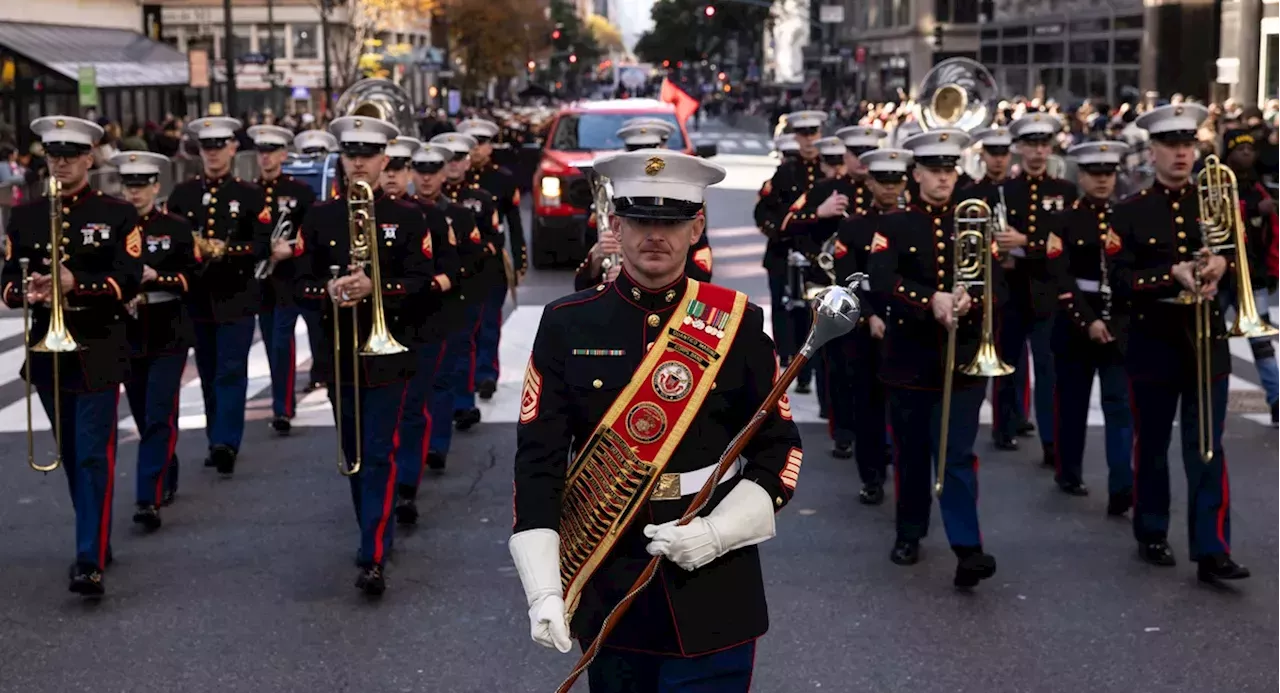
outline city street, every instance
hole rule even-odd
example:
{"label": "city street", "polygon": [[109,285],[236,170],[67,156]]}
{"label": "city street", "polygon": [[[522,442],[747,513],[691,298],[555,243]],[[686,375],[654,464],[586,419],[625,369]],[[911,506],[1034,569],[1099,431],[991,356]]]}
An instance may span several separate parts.
{"label": "city street", "polygon": [[[515,431],[523,369],[543,305],[571,291],[571,269],[531,272],[503,326],[499,393],[482,407],[483,423],[455,438],[446,473],[424,478],[418,527],[397,533],[385,597],[372,602],[354,588],[357,533],[347,482],[336,471],[333,419],[323,390],[301,399],[292,437],[271,433],[268,369],[260,340],[251,350],[249,422],[235,477],[227,481],[200,465],[205,453],[200,387],[192,360],[181,396],[180,487],[177,503],[163,511],[164,528],[146,536],[132,526],[137,438],[123,397],[115,484],[113,562],[106,576],[107,596],[95,605],[67,592],[64,578],[73,554],[73,515],[62,471],[43,476],[27,468],[20,318],[12,311],[0,314],[0,639],[0,693],[130,692],[151,689],[168,693],[300,692],[551,693],[577,660],[531,642],[523,593],[508,551]],[[999,560],[999,573],[969,595],[950,586],[955,565],[936,511],[919,566],[899,567],[887,559],[894,537],[892,496],[879,508],[858,504],[859,479],[853,461],[835,459],[813,395],[792,397],[807,453],[795,498],[778,518],[778,536],[762,547],[772,626],[758,647],[753,691],[776,693],[816,690],[921,693],[1154,693],[1277,690],[1277,445],[1246,342],[1233,339],[1234,371],[1225,445],[1230,462],[1234,557],[1253,571],[1253,578],[1222,589],[1199,585],[1187,553],[1184,480],[1178,451],[1171,451],[1173,507],[1170,542],[1180,562],[1176,568],[1159,569],[1138,561],[1129,523],[1106,517],[1101,408],[1094,393],[1085,473],[1094,495],[1080,499],[1061,494],[1039,462],[1039,445],[1027,438],[1020,452],[1000,452],[991,447],[986,406],[979,440],[984,546]],[[766,242],[751,220],[757,191],[776,166],[767,136],[711,125],[692,139],[718,142],[728,179],[707,193],[715,282],[746,292],[768,311],[768,293],[761,258]],[[297,341],[299,387],[306,385],[310,356],[305,337]],[[36,422],[38,456],[53,446],[47,420]]]}

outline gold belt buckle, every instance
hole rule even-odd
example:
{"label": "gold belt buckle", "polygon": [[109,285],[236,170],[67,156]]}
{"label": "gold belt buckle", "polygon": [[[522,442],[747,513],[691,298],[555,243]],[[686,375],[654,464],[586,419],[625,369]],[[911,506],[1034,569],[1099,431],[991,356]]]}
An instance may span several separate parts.
{"label": "gold belt buckle", "polygon": [[660,476],[657,484],[651,496],[651,500],[674,500],[682,497],[680,481],[680,474],[676,473],[663,473]]}

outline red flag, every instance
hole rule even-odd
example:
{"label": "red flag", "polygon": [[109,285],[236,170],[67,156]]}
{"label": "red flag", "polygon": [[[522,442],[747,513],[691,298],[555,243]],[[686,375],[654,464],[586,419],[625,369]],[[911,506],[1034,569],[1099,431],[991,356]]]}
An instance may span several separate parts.
{"label": "red flag", "polygon": [[679,122],[683,124],[700,108],[699,101],[671,82],[665,77],[661,86],[660,101],[674,105]]}

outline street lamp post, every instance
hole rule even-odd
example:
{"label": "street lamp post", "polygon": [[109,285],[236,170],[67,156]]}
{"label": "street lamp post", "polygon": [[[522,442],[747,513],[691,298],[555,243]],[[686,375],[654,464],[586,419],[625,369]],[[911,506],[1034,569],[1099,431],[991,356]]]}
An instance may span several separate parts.
{"label": "street lamp post", "polygon": [[226,76],[225,114],[234,118],[237,112],[237,97],[235,77],[235,58],[233,46],[232,0],[223,0],[224,24],[224,64]]}
{"label": "street lamp post", "polygon": [[331,39],[329,32],[328,15],[331,5],[331,0],[321,0],[320,10],[324,80],[324,101],[321,114],[327,115],[332,99],[331,62],[329,46]]}

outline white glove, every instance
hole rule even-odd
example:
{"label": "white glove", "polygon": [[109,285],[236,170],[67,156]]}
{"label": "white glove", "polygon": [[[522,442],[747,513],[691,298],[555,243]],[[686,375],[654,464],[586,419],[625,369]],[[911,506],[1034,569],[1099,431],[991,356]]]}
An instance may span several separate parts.
{"label": "white glove", "polygon": [[734,550],[762,543],[776,534],[773,503],[768,493],[756,483],[743,479],[716,507],[708,516],[694,518],[688,525],[678,526],[675,521],[657,525],[646,525],[644,535],[652,540],[646,548],[650,555],[665,557],[687,571],[693,571]]}
{"label": "white glove", "polygon": [[567,653],[573,648],[566,616],[566,607],[562,597],[559,569],[559,547],[560,539],[557,532],[549,529],[533,529],[514,534],[509,541],[509,547],[527,599],[532,639],[540,645]]}

